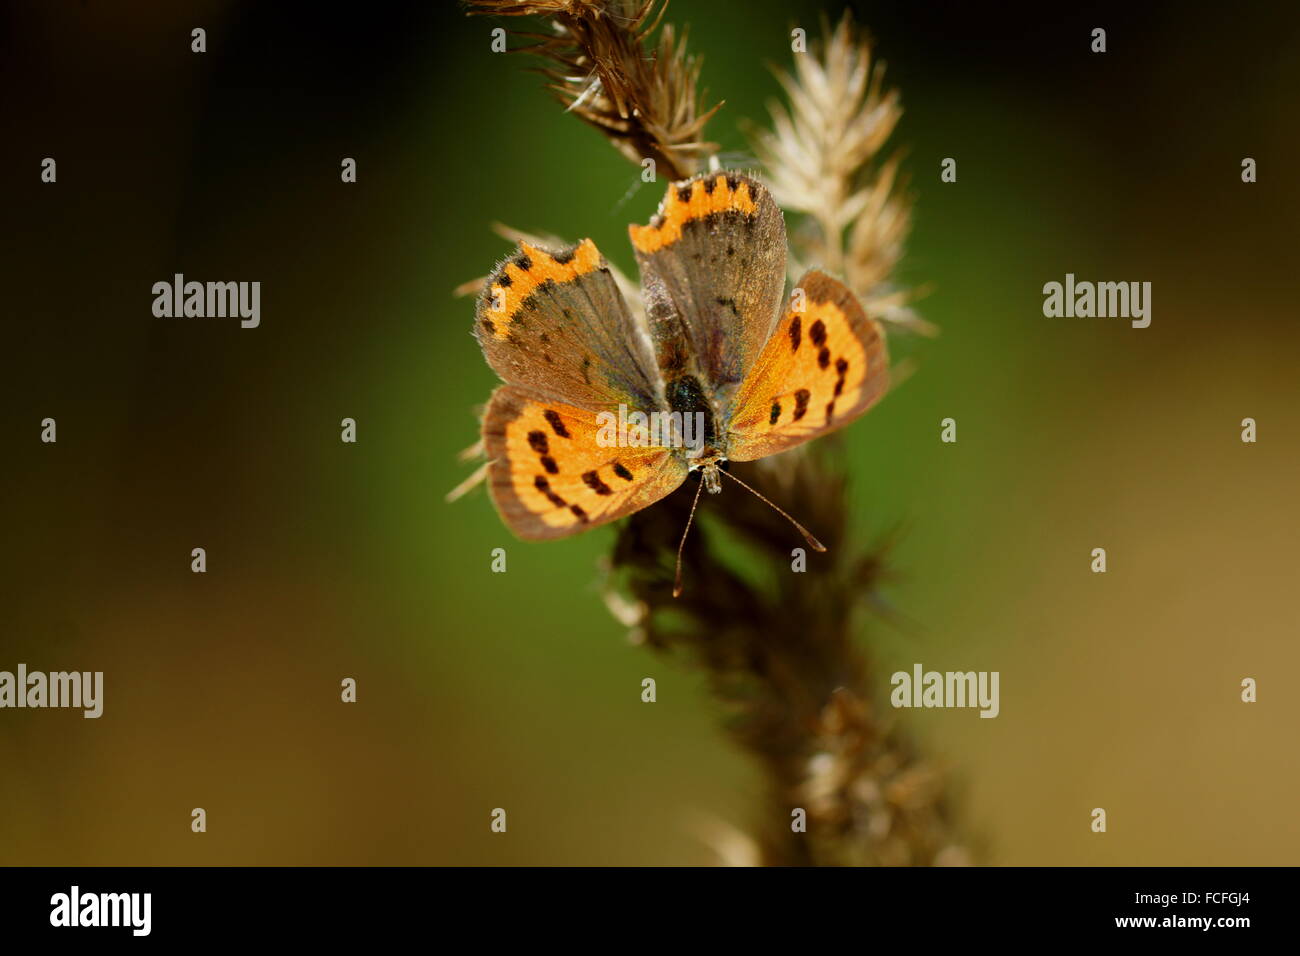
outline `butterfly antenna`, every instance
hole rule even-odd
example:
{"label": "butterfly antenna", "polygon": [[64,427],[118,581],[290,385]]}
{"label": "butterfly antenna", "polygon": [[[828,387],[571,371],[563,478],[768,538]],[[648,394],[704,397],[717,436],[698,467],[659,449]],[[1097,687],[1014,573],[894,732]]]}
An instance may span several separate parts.
{"label": "butterfly antenna", "polygon": [[704,484],[703,476],[701,476],[684,531],[681,538],[677,554],[675,576],[673,590],[673,599],[678,598],[682,591],[682,559],[685,542],[692,523]]}
{"label": "butterfly antenna", "polygon": [[740,485],[789,521],[803,536],[809,545],[818,552],[824,552],[828,549],[822,544],[803,526],[790,515],[759,492],[737,477],[724,469],[717,469],[722,473]]}

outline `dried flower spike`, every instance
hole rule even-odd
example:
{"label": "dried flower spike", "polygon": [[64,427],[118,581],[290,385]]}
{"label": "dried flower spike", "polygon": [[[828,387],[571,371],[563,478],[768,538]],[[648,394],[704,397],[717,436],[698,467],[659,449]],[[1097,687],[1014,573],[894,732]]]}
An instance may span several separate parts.
{"label": "dried flower spike", "polygon": [[[534,15],[550,19],[553,34],[515,33],[538,42],[518,49],[541,57],[547,64],[540,70],[565,108],[602,132],[626,157],[636,163],[653,160],[656,175],[679,180],[697,171],[718,146],[703,139],[704,126],[721,105],[701,109],[698,92],[699,60],[686,52],[685,41],[670,24],[659,25],[667,2],[649,0],[469,0],[468,13],[507,16]],[[657,41],[650,39],[658,27]]]}
{"label": "dried flower spike", "polygon": [[826,36],[812,51],[796,56],[794,72],[776,71],[790,104],[771,102],[772,129],[753,132],[754,149],[768,172],[769,186],[783,209],[808,217],[801,228],[792,228],[792,277],[810,266],[823,266],[842,276],[874,316],[911,325],[922,332],[933,330],[903,307],[910,295],[893,287],[889,279],[901,256],[910,225],[910,204],[898,191],[898,161],[896,156],[875,168],[875,159],[902,114],[897,91],[883,89],[883,64],[873,61],[870,45],[847,12],[833,31],[825,27]]}

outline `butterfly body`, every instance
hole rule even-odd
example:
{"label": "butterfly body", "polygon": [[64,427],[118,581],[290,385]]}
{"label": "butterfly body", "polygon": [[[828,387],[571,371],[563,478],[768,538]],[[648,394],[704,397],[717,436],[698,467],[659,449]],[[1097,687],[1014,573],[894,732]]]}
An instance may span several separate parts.
{"label": "butterfly body", "polygon": [[[784,219],[765,188],[749,176],[717,171],[672,185],[652,222],[629,229],[641,274],[645,316],[632,314],[609,269],[590,239],[556,252],[525,244],[490,276],[477,305],[475,333],[489,363],[505,382],[493,395],[484,418],[490,492],[506,524],[522,538],[545,539],[573,534],[632,513],[669,494],[697,470],[704,488],[717,493],[724,462],[769,456],[839,427],[869,408],[886,389],[887,367],[883,335],[847,287],[817,270],[803,276],[783,308],[786,256]],[[614,414],[634,418],[658,414],[674,423],[665,436],[634,427],[626,440],[606,427]],[[697,428],[681,429],[688,415]]]}

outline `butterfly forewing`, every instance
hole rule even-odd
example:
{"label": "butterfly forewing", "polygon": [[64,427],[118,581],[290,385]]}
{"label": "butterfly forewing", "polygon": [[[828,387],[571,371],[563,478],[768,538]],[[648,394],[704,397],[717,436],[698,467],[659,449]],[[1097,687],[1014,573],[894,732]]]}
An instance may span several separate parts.
{"label": "butterfly forewing", "polygon": [[525,243],[490,276],[477,304],[475,334],[491,367],[508,383],[585,408],[600,409],[623,403],[643,411],[660,408],[662,391],[648,336],[643,326],[634,319],[604,259],[589,238],[568,249],[553,252]]}
{"label": "butterfly forewing", "polygon": [[630,226],[630,234],[640,269],[648,322],[665,383],[690,374],[700,374],[714,393],[729,394],[757,359],[779,312],[786,258],[784,219],[766,189],[752,178],[733,172],[712,172],[670,186],[658,213],[647,226]]}

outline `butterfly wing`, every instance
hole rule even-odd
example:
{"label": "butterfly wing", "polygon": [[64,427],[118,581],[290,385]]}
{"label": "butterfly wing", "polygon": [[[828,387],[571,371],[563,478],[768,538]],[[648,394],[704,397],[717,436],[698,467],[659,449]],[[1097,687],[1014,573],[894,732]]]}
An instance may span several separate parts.
{"label": "butterfly wing", "polygon": [[784,284],[786,253],[784,221],[768,191],[753,178],[731,172],[712,172],[670,185],[657,214],[647,226],[631,226],[629,231],[640,269],[649,325],[663,377],[669,383],[688,374],[701,374],[716,394],[729,395],[757,359],[777,318]]}
{"label": "butterfly wing", "polygon": [[484,439],[489,460],[488,489],[506,525],[521,538],[533,540],[563,537],[618,519],[663,498],[681,484],[689,470],[683,458],[666,447],[613,447],[598,412],[559,402],[509,384],[494,391],[484,419]]}
{"label": "butterfly wing", "polygon": [[[734,460],[752,460],[780,452],[841,426],[862,414],[884,394],[888,381],[886,344],[880,325],[867,317],[856,296],[839,281],[816,270],[806,273],[791,294],[790,302],[754,367],[733,398],[728,417],[728,456]],[[801,289],[805,310],[795,311]]]}
{"label": "butterfly wing", "polygon": [[589,239],[556,253],[525,243],[490,276],[477,305],[475,334],[490,365],[507,384],[494,392],[483,419],[483,435],[488,458],[488,491],[507,526],[522,539],[549,539],[573,534],[627,515],[664,497],[683,482],[688,468],[679,455],[660,447],[621,447],[600,429],[602,412],[617,417],[620,404],[630,411],[651,412],[663,408],[662,387],[648,334],[631,314],[603,258]]}
{"label": "butterfly wing", "polygon": [[477,303],[475,333],[489,364],[505,382],[585,408],[599,409],[622,402],[637,410],[651,411],[662,407],[662,389],[647,330],[634,319],[605,261],[590,238],[570,248],[553,252],[525,243],[490,276]]}

